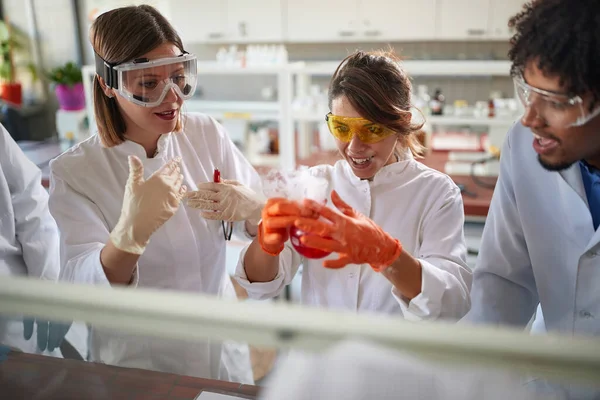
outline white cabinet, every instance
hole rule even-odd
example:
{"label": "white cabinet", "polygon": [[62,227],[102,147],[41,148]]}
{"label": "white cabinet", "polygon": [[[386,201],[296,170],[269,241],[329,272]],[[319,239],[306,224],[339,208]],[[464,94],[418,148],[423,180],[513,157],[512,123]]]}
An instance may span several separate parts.
{"label": "white cabinet", "polygon": [[279,42],[283,40],[283,27],[282,2],[285,0],[253,0],[249,6],[248,0],[227,0],[227,39],[240,43],[247,42]]}
{"label": "white cabinet", "polygon": [[397,41],[420,40],[432,40],[435,36],[436,14],[436,0],[397,0],[393,1],[385,0],[361,0],[359,11],[359,36],[361,40],[374,41]]}
{"label": "white cabinet", "polygon": [[226,31],[226,4],[224,0],[172,0],[170,6],[170,14],[172,23],[182,38],[184,44],[191,43],[219,41],[224,40]]}
{"label": "white cabinet", "polygon": [[526,2],[525,0],[437,0],[437,39],[444,40],[507,40],[514,34],[508,26],[509,19],[520,11]]}
{"label": "white cabinet", "polygon": [[509,19],[521,11],[526,2],[523,0],[491,0],[490,7],[489,24],[490,28],[489,30],[490,38],[495,39],[509,39],[514,33],[513,29],[508,27],[508,23]]}
{"label": "white cabinet", "polygon": [[525,0],[299,0],[255,0],[250,3],[246,0],[153,0],[157,2],[169,2],[169,14],[173,23],[186,43],[263,43],[267,42],[318,43],[353,42],[388,42],[450,40],[466,41],[481,40],[507,40],[512,34],[507,25],[508,19],[519,11]]}
{"label": "white cabinet", "polygon": [[171,0],[170,9],[171,21],[182,37],[185,43],[203,43],[207,42],[218,43],[226,43],[279,42],[283,40],[282,8],[282,0],[255,0],[250,3],[246,0]]}
{"label": "white cabinet", "polygon": [[489,19],[490,5],[489,0],[438,0],[437,3],[438,18],[437,16],[437,39],[446,40],[472,40],[487,39],[489,36]]}
{"label": "white cabinet", "polygon": [[286,15],[285,21],[287,29],[286,39],[291,42],[358,42],[420,40],[429,40],[434,39],[436,11],[435,6],[436,0],[397,0],[393,2],[386,0],[303,0],[287,0]]}
{"label": "white cabinet", "polygon": [[291,42],[325,42],[356,41],[359,33],[358,16],[358,0],[286,0],[285,22],[287,28],[286,39]]}

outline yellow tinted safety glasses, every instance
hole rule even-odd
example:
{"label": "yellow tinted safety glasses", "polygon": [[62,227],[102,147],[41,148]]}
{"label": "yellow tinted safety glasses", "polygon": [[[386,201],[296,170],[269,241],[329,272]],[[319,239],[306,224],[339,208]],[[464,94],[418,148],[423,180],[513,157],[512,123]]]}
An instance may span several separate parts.
{"label": "yellow tinted safety glasses", "polygon": [[358,135],[359,139],[364,143],[370,144],[378,142],[396,133],[396,132],[382,125],[360,117],[346,117],[338,116],[328,113],[325,118],[329,129],[333,136],[339,140],[345,142],[350,142],[355,135]]}

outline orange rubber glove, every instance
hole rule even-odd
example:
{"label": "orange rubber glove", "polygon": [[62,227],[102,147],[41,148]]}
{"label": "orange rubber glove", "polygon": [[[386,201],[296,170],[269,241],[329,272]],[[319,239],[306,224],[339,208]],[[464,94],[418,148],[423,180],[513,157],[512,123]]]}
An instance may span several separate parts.
{"label": "orange rubber glove", "polygon": [[293,225],[295,220],[302,217],[309,219],[319,217],[315,212],[305,210],[299,202],[290,200],[283,198],[269,198],[262,210],[262,220],[259,224],[258,233],[258,240],[263,251],[274,256],[278,255],[284,248],[284,244],[289,238],[289,228]]}
{"label": "orange rubber glove", "polygon": [[310,234],[302,237],[301,242],[306,246],[329,252],[338,252],[339,258],[335,260],[325,260],[323,264],[325,268],[341,268],[351,263],[356,264],[368,263],[375,271],[380,272],[391,265],[399,256],[402,250],[400,242],[385,232],[369,218],[356,211],[342,200],[336,192],[332,191],[331,197],[334,205],[342,214],[311,200],[305,200],[303,204],[307,211],[312,210],[326,220],[320,220],[312,218],[299,218],[293,223],[297,228]]}
{"label": "orange rubber glove", "polygon": [[262,249],[266,253],[273,256],[277,256],[284,248],[284,244],[289,238],[288,230],[293,224],[296,219],[301,216],[301,207],[298,202],[289,200],[284,198],[269,198],[262,210],[261,215],[262,219],[258,227],[258,234],[257,238]]}

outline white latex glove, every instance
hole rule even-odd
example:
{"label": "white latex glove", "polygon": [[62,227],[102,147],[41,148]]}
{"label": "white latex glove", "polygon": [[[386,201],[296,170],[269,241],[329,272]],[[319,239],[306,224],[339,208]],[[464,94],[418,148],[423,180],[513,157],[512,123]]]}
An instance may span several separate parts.
{"label": "white latex glove", "polygon": [[198,184],[198,190],[187,193],[187,203],[190,207],[201,210],[201,214],[204,218],[214,220],[219,220],[231,222],[238,221],[248,221],[256,226],[261,218],[261,212],[266,200],[262,195],[257,193],[252,189],[234,180],[224,180],[220,183],[207,182]]}
{"label": "white latex glove", "polygon": [[143,164],[137,156],[129,156],[129,175],[126,185],[121,215],[117,224],[110,235],[111,242],[120,250],[130,253],[141,255],[149,241],[152,234],[170,218],[175,214],[187,189],[182,183],[183,177],[179,165],[182,160],[178,157],[165,164],[145,181]]}

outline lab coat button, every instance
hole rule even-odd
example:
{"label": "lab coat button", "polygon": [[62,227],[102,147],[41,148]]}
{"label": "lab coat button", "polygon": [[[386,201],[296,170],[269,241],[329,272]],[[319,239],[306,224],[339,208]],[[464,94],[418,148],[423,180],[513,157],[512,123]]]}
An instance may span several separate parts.
{"label": "lab coat button", "polygon": [[591,250],[587,252],[587,256],[590,258],[593,258],[598,256],[599,254],[598,252]]}
{"label": "lab coat button", "polygon": [[585,310],[581,310],[579,313],[580,317],[582,318],[589,319],[594,317],[590,312]]}

